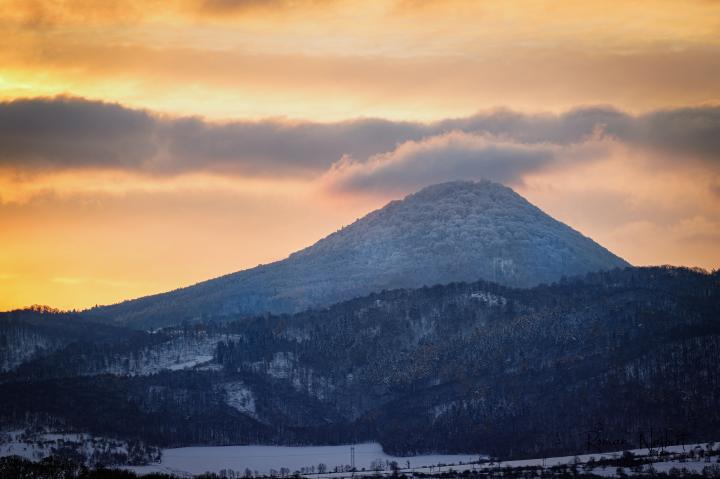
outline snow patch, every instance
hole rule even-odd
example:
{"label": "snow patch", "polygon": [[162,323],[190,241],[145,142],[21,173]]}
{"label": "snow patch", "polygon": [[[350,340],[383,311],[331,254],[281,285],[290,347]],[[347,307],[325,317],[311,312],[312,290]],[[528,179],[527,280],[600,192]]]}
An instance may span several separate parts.
{"label": "snow patch", "polygon": [[507,299],[502,296],[496,295],[489,292],[481,291],[471,293],[470,298],[477,300],[481,302],[490,307],[505,306],[507,303]]}
{"label": "snow patch", "polygon": [[107,374],[134,376],[143,376],[155,374],[163,370],[175,371],[194,368],[213,369],[212,363],[217,345],[221,341],[237,339],[239,335],[179,335],[171,339],[149,348],[144,349],[132,355],[119,355],[103,367],[86,371],[85,374],[90,375],[109,373]]}
{"label": "snow patch", "polygon": [[257,418],[256,411],[255,397],[251,389],[246,386],[242,381],[224,383],[222,386],[225,396],[225,403],[229,406],[240,412],[251,416]]}
{"label": "snow patch", "polygon": [[138,473],[145,474],[156,472],[182,472],[189,475],[207,472],[218,472],[224,468],[242,472],[249,468],[254,474],[270,474],[273,470],[278,471],[282,468],[287,468],[291,473],[296,471],[310,474],[310,468],[316,472],[319,463],[327,465],[327,471],[333,471],[337,468],[344,468],[350,464],[351,447],[355,447],[355,463],[358,470],[365,468],[369,472],[373,461],[380,461],[385,465],[387,461],[395,461],[404,468],[409,460],[411,467],[435,464],[456,464],[462,462],[478,461],[479,455],[431,455],[408,457],[395,457],[384,453],[380,444],[376,443],[355,444],[357,445],[289,447],[279,446],[235,446],[213,447],[190,447],[163,450],[163,458],[160,464],[129,468]]}

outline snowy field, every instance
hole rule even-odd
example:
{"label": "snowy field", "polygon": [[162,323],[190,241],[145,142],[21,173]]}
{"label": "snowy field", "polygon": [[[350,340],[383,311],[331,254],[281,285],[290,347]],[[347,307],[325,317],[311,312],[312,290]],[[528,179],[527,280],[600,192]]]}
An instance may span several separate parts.
{"label": "snowy field", "polygon": [[[355,445],[290,447],[274,446],[187,447],[162,450],[162,462],[145,466],[120,466],[142,474],[157,472],[171,473],[181,477],[190,477],[207,472],[234,471],[244,476],[248,470],[252,476],[271,475],[277,477],[287,477],[297,471],[307,479],[334,479],[392,474],[390,462],[396,462],[400,473],[414,473],[437,474],[443,472],[473,470],[486,471],[498,468],[535,466],[546,467],[577,464],[582,469],[589,460],[616,459],[622,455],[621,451],[570,456],[494,462],[488,462],[486,456],[472,455],[429,455],[410,457],[396,457],[385,454],[379,443],[364,443]],[[47,432],[28,435],[22,431],[0,431],[0,457],[18,455],[36,461],[52,454],[55,449],[70,447],[90,460],[101,451],[106,455],[128,454],[128,444],[120,440],[95,437],[88,434],[63,434]],[[719,455],[702,457],[697,451],[718,451],[719,443],[678,445],[663,448],[669,456],[662,458],[653,455],[652,464],[643,464],[642,473],[652,469],[658,472],[667,472],[673,468],[702,473],[704,468],[711,465],[720,471]],[[618,468],[598,465],[586,471],[602,476],[614,477]],[[355,451],[356,473],[347,472],[351,461],[351,446]],[[649,449],[636,449],[632,451],[636,457],[648,457]],[[148,450],[143,452],[148,457],[157,457],[157,451]],[[641,472],[626,469],[626,473],[631,476]],[[96,457],[105,463],[106,458]]]}
{"label": "snowy field", "polygon": [[[559,457],[530,459],[478,464],[479,455],[432,455],[409,457],[396,457],[385,454],[378,443],[355,444],[355,462],[358,472],[333,472],[335,468],[350,464],[350,446],[316,446],[300,447],[254,446],[200,447],[169,449],[163,450],[163,460],[161,464],[127,468],[140,473],[163,472],[189,477],[209,471],[233,470],[242,473],[249,468],[254,475],[273,474],[278,475],[284,467],[291,473],[300,470],[307,479],[333,479],[369,476],[393,474],[386,466],[384,471],[374,471],[371,466],[374,461],[396,461],[400,467],[399,472],[434,474],[451,471],[460,472],[467,470],[484,470],[509,467],[540,466],[549,467],[577,462],[580,467],[591,458],[598,460],[620,457],[622,451]],[[703,468],[716,462],[709,463],[703,460],[686,460],[682,462],[672,458],[667,458],[663,461],[642,467],[646,473],[650,467],[659,472],[667,472],[672,468],[685,469],[701,473]],[[686,453],[695,448],[705,448],[707,444],[689,444],[666,447],[665,451],[672,454]],[[592,473],[613,478],[616,474],[616,467],[597,467],[592,469]],[[320,462],[327,466],[327,473],[317,474],[317,466]],[[635,449],[634,454],[639,457],[648,455],[648,449]],[[306,473],[309,466],[314,466],[314,473]],[[634,475],[633,471],[627,470],[627,475]]]}
{"label": "snowy field", "polygon": [[[229,469],[242,472],[248,469],[259,474],[270,474],[272,469],[279,471],[282,467],[294,472],[313,466],[317,470],[318,463],[326,464],[328,472],[351,463],[351,445],[342,446],[306,446],[302,447],[258,446],[190,447],[164,450],[161,464],[126,468],[140,473],[163,472],[184,475],[192,475]],[[370,469],[373,461],[396,461],[401,468],[406,468],[409,460],[411,468],[441,464],[457,464],[479,460],[479,455],[430,455],[410,457],[396,457],[385,454],[379,443],[354,444],[356,469]]]}
{"label": "snowy field", "polygon": [[[384,453],[379,443],[365,443],[356,445],[291,447],[273,446],[186,447],[162,450],[162,462],[145,466],[122,466],[142,474],[157,472],[172,473],[181,477],[190,477],[207,472],[234,471],[244,476],[248,469],[253,476],[268,475],[287,477],[297,471],[308,479],[334,479],[392,474],[389,463],[395,460],[401,473],[410,474],[414,473],[436,474],[449,471],[482,470],[486,471],[498,468],[534,466],[547,467],[575,463],[582,468],[592,457],[596,460],[619,458],[623,452],[602,453],[496,462],[488,462],[486,456],[470,455],[429,455],[410,457],[395,457]],[[94,437],[88,434],[60,434],[47,432],[29,435],[19,431],[5,431],[0,433],[0,457],[18,455],[31,460],[39,460],[52,454],[56,448],[70,447],[90,459],[98,450],[108,454],[128,454],[128,445],[124,441]],[[663,450],[671,455],[664,458],[654,457],[653,463],[642,466],[642,471],[668,472],[672,467],[702,473],[704,468],[711,465],[720,470],[718,455],[702,458],[696,452],[700,450],[709,451],[708,444],[687,444],[667,447]],[[613,478],[616,474],[616,467],[597,465],[587,472]],[[346,472],[351,460],[351,447],[355,448],[355,473]],[[634,449],[633,453],[638,457],[646,457],[650,452],[646,449]],[[637,475],[640,471],[625,470],[629,476]],[[717,451],[718,443],[711,443],[710,447]],[[684,460],[678,455],[685,453]],[[149,450],[147,454],[154,455],[153,451]],[[378,465],[382,470],[374,470]]]}
{"label": "snowy field", "polygon": [[[400,472],[418,472],[428,474],[454,471],[459,472],[467,470],[488,470],[509,467],[513,468],[518,467],[537,466],[547,468],[560,465],[570,465],[576,462],[580,467],[592,458],[596,460],[609,459],[616,459],[622,455],[622,451],[586,454],[574,456],[569,456],[493,462],[495,463],[452,465],[437,465],[429,467],[414,467],[409,470],[400,470]],[[662,460],[658,458],[658,462],[644,466],[642,471],[646,472],[652,469],[658,472],[668,472],[671,468],[684,469],[698,473],[702,472],[703,468],[711,464],[716,464],[714,459],[710,462],[702,460],[690,460],[680,461],[671,457]],[[664,447],[662,450],[672,455],[686,453],[695,449],[706,449],[708,443],[695,444],[675,445]],[[602,468],[598,466],[589,471],[600,476],[615,477],[617,468],[613,467]],[[312,478],[326,479],[346,477],[349,474],[329,474],[319,475],[315,474]],[[638,457],[647,457],[650,453],[649,448],[630,450]],[[367,472],[354,475],[375,475],[375,472]],[[382,471],[381,474],[390,475],[391,471]],[[632,471],[626,470],[627,475],[635,475]]]}

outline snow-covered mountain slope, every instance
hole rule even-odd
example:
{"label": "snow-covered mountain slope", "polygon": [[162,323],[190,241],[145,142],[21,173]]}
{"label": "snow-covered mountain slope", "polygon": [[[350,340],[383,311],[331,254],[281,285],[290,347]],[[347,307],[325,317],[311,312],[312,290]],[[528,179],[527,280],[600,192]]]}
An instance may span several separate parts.
{"label": "snow-covered mountain slope", "polygon": [[325,305],[383,289],[416,287],[458,281],[488,280],[511,286],[525,287],[556,281],[563,277],[628,266],[628,263],[568,226],[552,218],[507,187],[487,181],[475,182],[451,182],[428,187],[399,201],[395,201],[281,261],[232,274],[172,292],[96,309],[91,313],[138,326],[165,325],[217,316],[251,315],[263,312],[292,312]]}

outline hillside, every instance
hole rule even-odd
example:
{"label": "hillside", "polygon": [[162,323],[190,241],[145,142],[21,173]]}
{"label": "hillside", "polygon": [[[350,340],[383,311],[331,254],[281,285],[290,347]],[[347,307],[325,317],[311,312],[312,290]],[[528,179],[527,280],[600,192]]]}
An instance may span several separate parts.
{"label": "hillside", "polygon": [[507,187],[487,181],[445,183],[428,187],[399,201],[395,201],[281,261],[232,274],[174,291],[92,310],[92,315],[143,328],[163,326],[212,318],[246,316],[267,312],[290,313],[321,306],[386,289],[409,288],[482,279],[513,287],[527,287],[556,281],[563,277],[628,266],[628,263],[568,226],[552,218]]}
{"label": "hillside", "polygon": [[[85,340],[26,362],[1,376],[0,422],[7,425],[55,423],[105,436],[141,440],[159,446],[211,444],[337,444],[377,439],[388,453],[450,452],[485,453],[506,457],[534,457],[639,447],[649,434],[671,435],[678,443],[713,439],[720,428],[720,321],[720,275],[680,268],[628,268],[578,277],[549,286],[520,289],[482,282],[388,291],[293,315],[270,315],[224,323],[209,323],[168,329],[108,346]],[[200,362],[182,356],[187,344],[197,344]],[[182,365],[167,361],[176,356]]]}

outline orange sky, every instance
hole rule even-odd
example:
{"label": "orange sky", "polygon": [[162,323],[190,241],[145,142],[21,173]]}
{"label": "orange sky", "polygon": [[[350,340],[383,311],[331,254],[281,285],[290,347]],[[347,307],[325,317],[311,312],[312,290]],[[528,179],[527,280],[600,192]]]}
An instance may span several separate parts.
{"label": "orange sky", "polygon": [[[556,1],[488,2],[413,0],[375,1],[310,0],[30,1],[0,0],[0,184],[0,310],[41,303],[63,308],[80,308],[163,291],[285,256],[390,200],[436,180],[485,176],[505,182],[552,215],[570,224],[635,264],[680,264],[713,268],[720,266],[720,17],[720,3],[707,0],[687,1],[569,2]],[[486,153],[498,148],[519,155],[498,166]],[[408,178],[409,171],[423,171],[423,177]]]}

